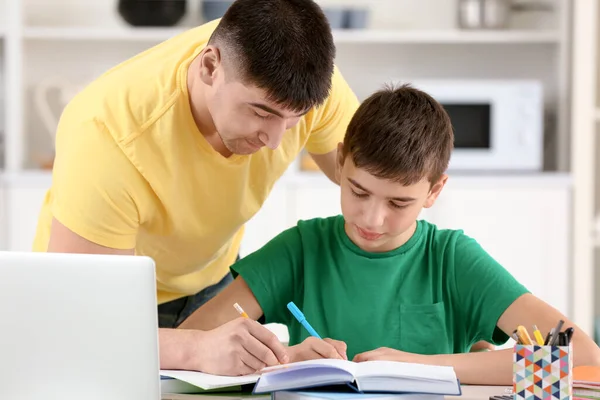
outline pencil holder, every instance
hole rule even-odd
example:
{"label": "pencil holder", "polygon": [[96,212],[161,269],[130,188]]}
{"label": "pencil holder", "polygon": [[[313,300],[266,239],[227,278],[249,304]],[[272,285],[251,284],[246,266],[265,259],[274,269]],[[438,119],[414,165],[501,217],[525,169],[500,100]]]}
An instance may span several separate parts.
{"label": "pencil holder", "polygon": [[572,382],[573,354],[572,345],[564,346],[517,345],[513,349],[513,388],[514,400],[534,400],[543,399],[570,400],[572,396]]}

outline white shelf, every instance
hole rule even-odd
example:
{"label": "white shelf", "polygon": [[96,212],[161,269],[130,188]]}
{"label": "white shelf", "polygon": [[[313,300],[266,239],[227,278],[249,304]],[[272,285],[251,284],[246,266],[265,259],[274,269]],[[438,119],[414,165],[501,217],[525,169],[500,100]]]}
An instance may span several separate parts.
{"label": "white shelf", "polygon": [[85,27],[66,27],[62,28],[56,27],[30,27],[23,30],[23,35],[25,39],[36,40],[56,40],[79,41],[122,41],[145,42],[159,42],[167,39],[185,31],[185,28],[144,28],[122,27],[103,28]]}
{"label": "white shelf", "polygon": [[34,169],[29,170],[25,170],[18,172],[3,172],[0,175],[0,182],[5,185],[12,186],[37,186],[50,187],[52,179],[52,173],[50,170]]}
{"label": "white shelf", "polygon": [[456,30],[431,30],[399,31],[355,30],[342,30],[334,32],[335,41],[338,43],[367,43],[371,42],[384,43],[496,43],[558,43],[560,39],[558,32],[552,31],[478,31]]}
{"label": "white shelf", "polygon": [[[558,43],[560,39],[557,31],[476,31],[442,30],[403,31],[385,30],[336,30],[334,34],[335,43],[480,43]],[[92,40],[109,41],[115,40],[124,41],[140,41],[157,42],[165,40],[191,28],[189,27],[161,28],[140,28],[115,26],[105,28],[85,27],[26,27],[23,34],[25,39],[34,40],[57,40],[88,41]]]}

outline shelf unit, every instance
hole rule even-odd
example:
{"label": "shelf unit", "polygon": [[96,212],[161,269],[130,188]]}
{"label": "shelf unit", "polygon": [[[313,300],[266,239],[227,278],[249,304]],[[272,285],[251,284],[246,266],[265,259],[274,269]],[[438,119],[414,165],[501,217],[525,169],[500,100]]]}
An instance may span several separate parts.
{"label": "shelf unit", "polygon": [[[54,0],[50,6],[34,0],[15,0],[6,3],[7,31],[7,97],[13,99],[7,107],[6,172],[14,175],[36,167],[40,157],[51,157],[51,153],[39,155],[52,146],[51,139],[44,131],[33,103],[31,93],[43,78],[69,78],[75,85],[82,86],[113,65],[200,22],[192,17],[179,26],[168,28],[134,28],[126,25],[115,12],[115,4],[91,4],[82,0]],[[437,74],[435,65],[446,65],[440,75],[445,78],[466,78],[479,75],[487,69],[492,77],[505,78],[513,76],[542,79],[547,87],[547,103],[554,114],[551,118],[555,127],[556,149],[568,148],[568,134],[567,129],[568,105],[563,97],[556,94],[568,91],[568,66],[565,61],[568,53],[568,10],[559,9],[556,15],[564,15],[555,26],[538,29],[527,27],[495,31],[474,31],[451,28],[426,28],[406,30],[391,29],[387,26],[372,26],[364,30],[334,30],[334,36],[338,49],[338,64],[360,99],[365,97],[387,80],[429,78]],[[568,159],[564,152],[550,150],[550,170],[568,171]],[[455,51],[466,63],[479,62],[481,66],[466,68],[459,62],[445,63],[443,57]],[[507,51],[510,59],[525,59],[523,63],[504,63],[495,57]],[[88,67],[68,69],[65,64],[85,63]],[[360,51],[368,54],[357,64],[356,55]],[[401,7],[390,0],[384,7]],[[88,52],[88,61],[80,56],[84,50]],[[198,16],[198,12],[190,8],[189,15]],[[406,59],[417,60],[413,65],[406,63]],[[44,62],[43,70],[37,67]],[[57,115],[62,105],[58,104]]]}
{"label": "shelf unit", "polygon": [[[554,1],[556,8],[551,26],[524,23],[508,30],[490,31],[463,31],[455,27],[453,8],[456,2],[441,2],[437,0],[386,0],[371,2],[361,1],[376,8],[377,23],[364,30],[345,30],[333,31],[337,47],[337,63],[359,98],[363,98],[389,80],[406,80],[428,78],[536,78],[543,81],[551,138],[546,154],[547,173],[530,179],[551,179],[556,171],[573,185],[575,207],[571,226],[573,282],[584,289],[570,290],[571,312],[582,329],[592,333],[593,307],[589,307],[592,287],[593,258],[588,254],[596,243],[591,230],[594,215],[593,202],[585,185],[591,182],[589,169],[584,163],[589,159],[590,141],[582,136],[591,129],[570,110],[579,106],[586,99],[579,94],[586,90],[581,76],[587,77],[589,66],[582,66],[588,44],[584,39],[589,33],[589,12],[595,12],[596,0]],[[50,171],[39,170],[34,157],[36,151],[51,150],[51,138],[45,133],[33,104],[31,91],[46,78],[69,78],[73,85],[82,85],[110,67],[136,53],[173,36],[201,22],[193,8],[189,9],[190,17],[175,28],[134,28],[126,26],[114,11],[116,1],[92,2],[84,0],[0,0],[0,60],[4,59],[5,97],[12,101],[5,103],[6,126],[5,165],[1,180],[7,191],[14,187],[39,188],[37,196],[50,184]],[[285,178],[288,185],[321,186],[325,181],[312,175],[298,175],[294,165]],[[585,71],[583,76],[571,71],[571,35],[574,31],[576,70]],[[600,121],[600,112],[594,104],[585,121]],[[465,186],[486,180],[465,179]],[[402,21],[388,23],[395,15]],[[199,0],[189,3],[198,8]],[[14,211],[3,207],[4,214]],[[575,90],[571,98],[571,84]]]}
{"label": "shelf unit", "polygon": [[[364,30],[333,30],[334,39],[337,44],[352,43],[362,44],[371,43],[379,44],[383,43],[396,44],[409,43],[424,44],[447,43],[451,44],[470,43],[496,43],[500,44],[515,43],[529,44],[540,43],[560,43],[560,37],[557,32],[552,30],[542,31],[521,30],[517,31],[500,31],[478,32],[455,30],[435,30],[404,32],[403,31],[366,29]],[[38,40],[51,41],[55,40],[78,41],[105,41],[122,40],[128,42],[156,42],[165,40],[184,31],[182,28],[136,28],[120,26],[110,27],[30,27],[24,29],[22,37],[26,40]]]}
{"label": "shelf unit", "polygon": [[[597,172],[600,165],[598,161],[600,141],[596,138],[600,131],[600,93],[598,89],[600,69],[599,54],[600,41],[598,37],[600,33],[600,5],[598,0],[580,0],[575,2],[573,17],[574,24],[573,37],[571,128],[573,135],[571,154],[572,158],[571,169],[576,189],[573,197],[574,205],[573,218],[573,287],[578,293],[574,306],[574,316],[580,320],[588,320],[594,317],[599,318],[600,310],[600,297],[598,285],[600,278],[600,239],[599,235],[600,207],[600,176]],[[600,331],[596,330],[597,340],[600,340]]]}

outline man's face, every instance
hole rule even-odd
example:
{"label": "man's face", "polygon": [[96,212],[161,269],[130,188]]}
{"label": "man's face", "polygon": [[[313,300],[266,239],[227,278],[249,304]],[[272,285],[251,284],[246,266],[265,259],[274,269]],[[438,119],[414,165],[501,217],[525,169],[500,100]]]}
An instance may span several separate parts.
{"label": "man's face", "polygon": [[287,110],[267,100],[265,92],[259,88],[245,85],[235,77],[226,77],[224,72],[215,81],[207,100],[207,106],[213,120],[214,125],[224,145],[230,152],[240,155],[246,155],[254,153],[264,146],[275,150],[279,145],[285,132],[297,124],[304,113]]}

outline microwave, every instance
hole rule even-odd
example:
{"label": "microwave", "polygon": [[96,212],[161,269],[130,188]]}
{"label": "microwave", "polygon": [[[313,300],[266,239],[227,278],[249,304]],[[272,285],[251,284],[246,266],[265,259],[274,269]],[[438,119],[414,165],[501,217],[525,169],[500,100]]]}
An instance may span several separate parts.
{"label": "microwave", "polygon": [[448,170],[452,172],[457,171],[480,172],[534,172],[543,170],[543,149],[544,137],[543,132],[544,110],[543,88],[541,81],[529,80],[428,80],[426,81],[412,81],[410,85],[426,92],[443,105],[451,120],[454,132],[454,146]]}

